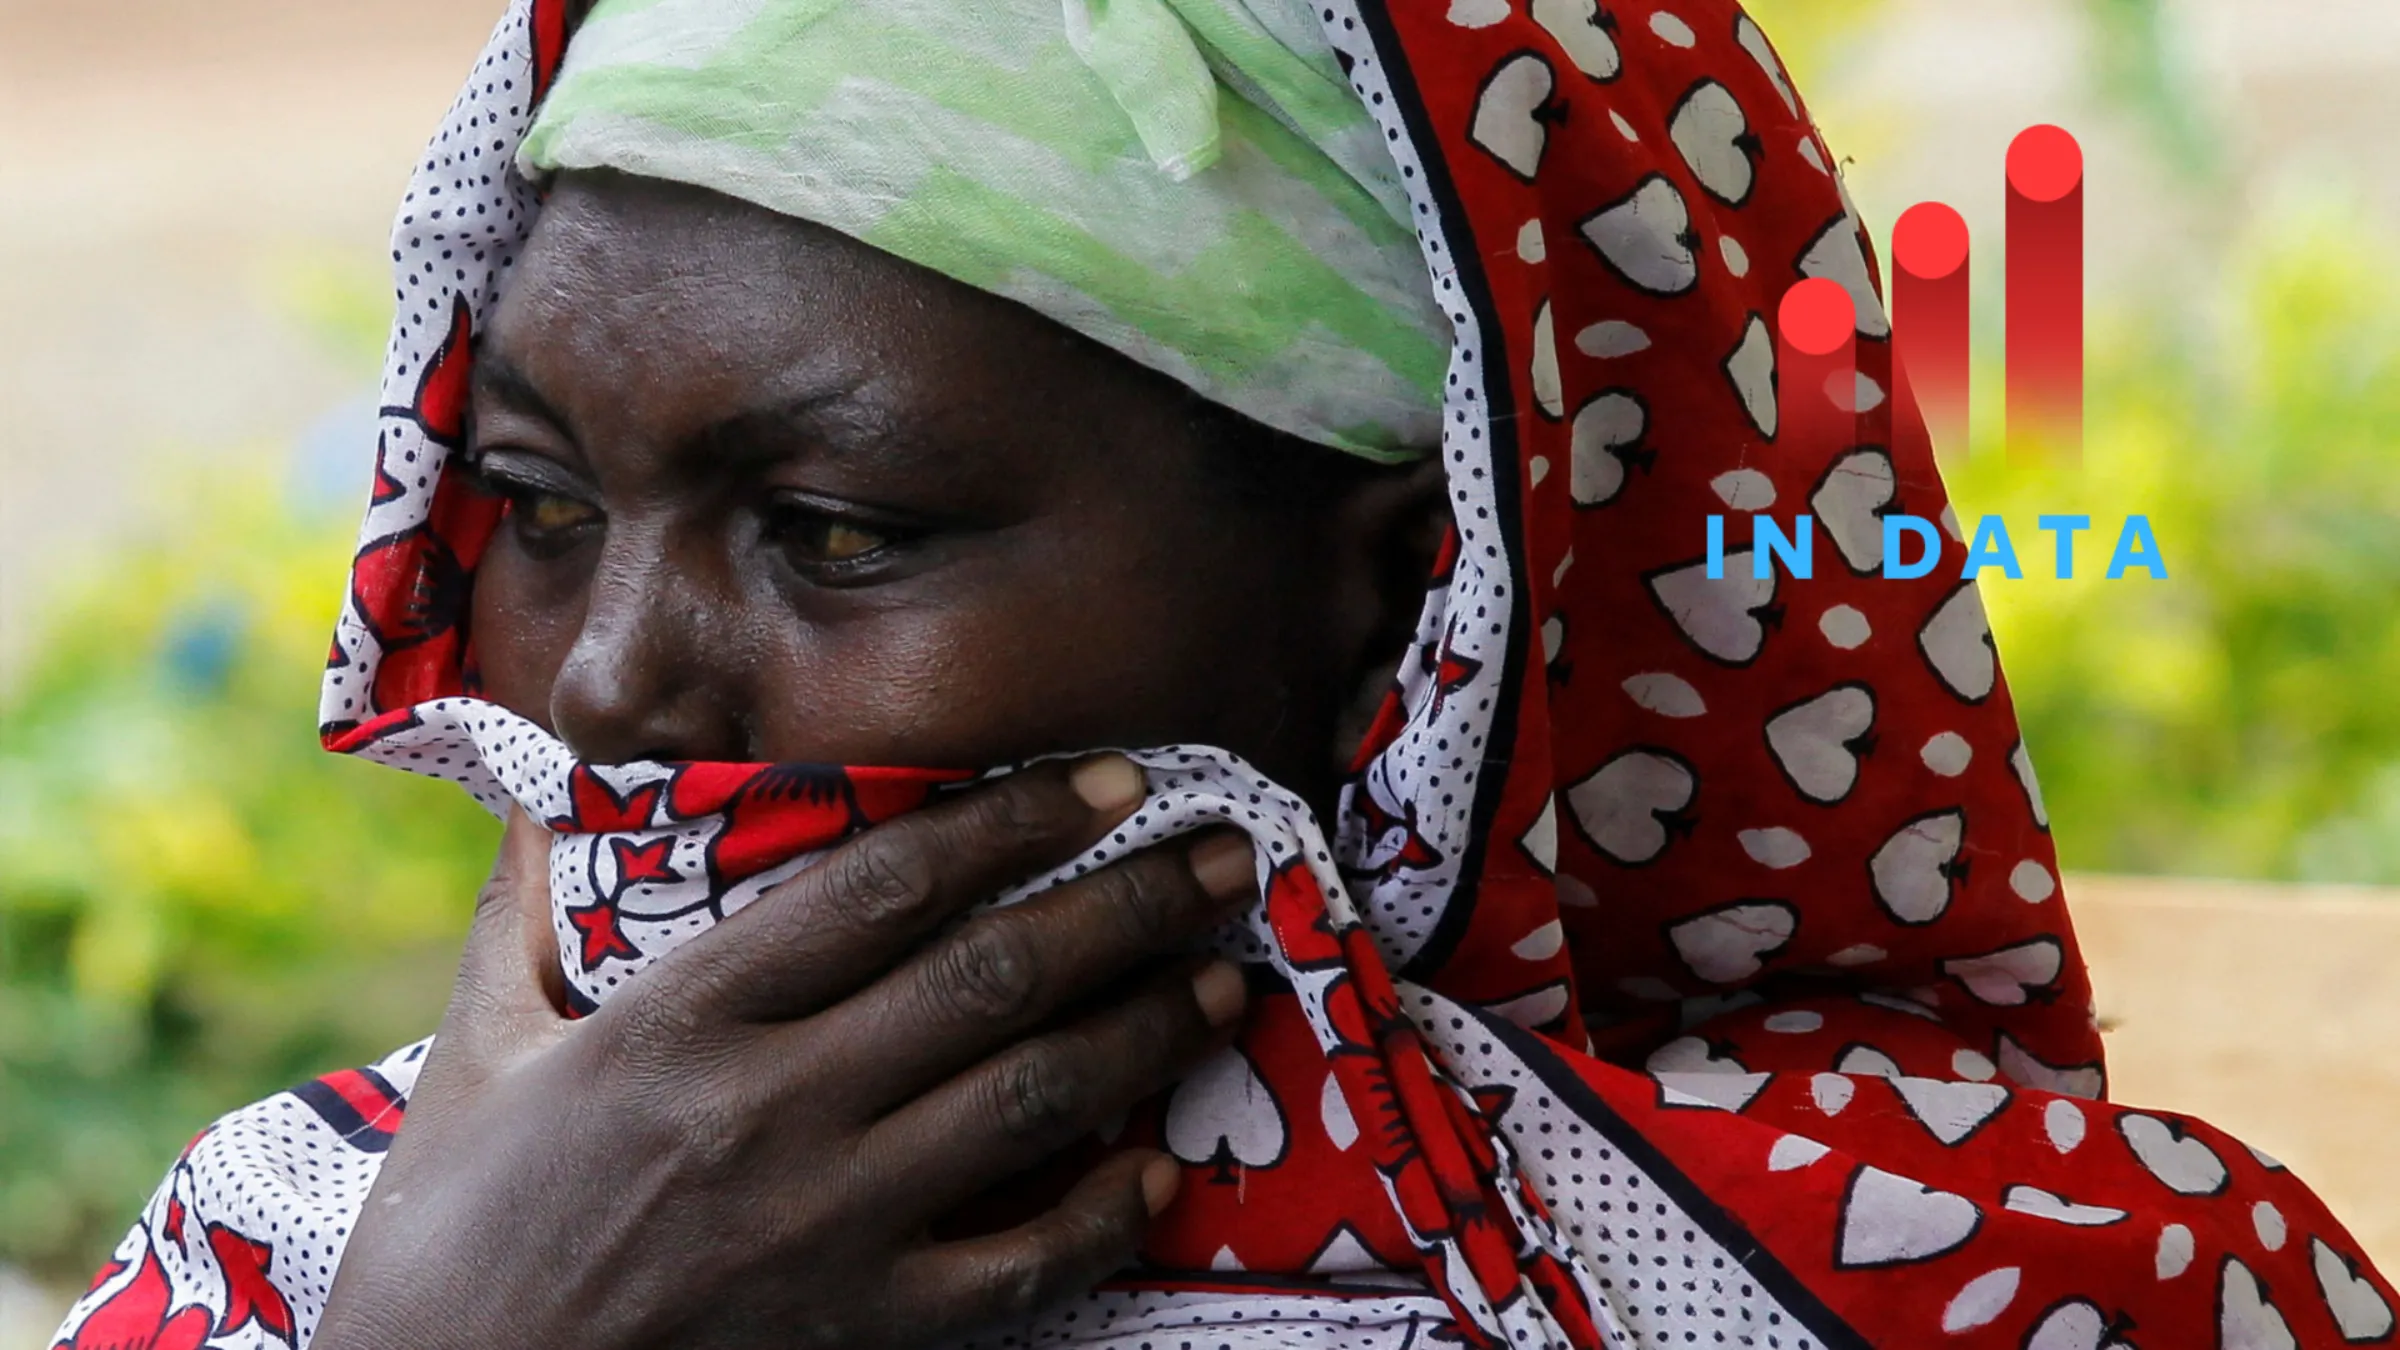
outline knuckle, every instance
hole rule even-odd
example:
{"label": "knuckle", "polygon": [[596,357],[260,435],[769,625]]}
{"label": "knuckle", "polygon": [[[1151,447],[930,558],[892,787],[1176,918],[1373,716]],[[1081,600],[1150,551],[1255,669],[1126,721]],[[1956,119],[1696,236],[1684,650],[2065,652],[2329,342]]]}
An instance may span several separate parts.
{"label": "knuckle", "polygon": [[1010,1137],[1039,1140],[1073,1129],[1081,1122],[1087,1090],[1064,1054],[1052,1043],[1036,1042],[1007,1062],[995,1076],[990,1111],[1001,1130]]}
{"label": "knuckle", "polygon": [[667,1113],[662,1123],[671,1133],[672,1146],[688,1174],[719,1181],[739,1172],[750,1151],[751,1133],[742,1114],[704,1096],[699,1100],[684,1102],[679,1108]]}
{"label": "knuckle", "polygon": [[906,830],[861,840],[859,846],[842,851],[833,883],[855,923],[876,933],[906,928],[921,914],[935,887],[930,851],[923,847],[916,831]]}
{"label": "knuckle", "polygon": [[1109,1069],[1106,1090],[1129,1101],[1168,1085],[1178,1070],[1189,1066],[1194,1056],[1211,1043],[1211,1029],[1187,992],[1187,983],[1178,979],[1152,985],[1106,1016],[1094,1034]]}
{"label": "knuckle", "polygon": [[1021,923],[1006,915],[988,915],[970,922],[945,948],[933,967],[934,996],[944,1012],[959,1020],[989,1021],[1015,1019],[1032,1008],[1039,985],[1039,958]]}
{"label": "knuckle", "polygon": [[482,884],[477,893],[470,927],[478,937],[495,938],[509,930],[520,911],[517,880],[505,872],[496,872]]}
{"label": "knuckle", "polygon": [[1213,1043],[1213,1032],[1182,978],[1167,977],[1155,982],[1110,1013],[1092,1034],[1100,1048],[1097,1055],[1109,1066],[1105,1089],[1129,1101],[1166,1086]]}
{"label": "knuckle", "polygon": [[1167,946],[1186,936],[1184,918],[1193,909],[1190,902],[1197,885],[1177,858],[1152,852],[1134,858],[1100,873],[1104,913],[1114,922],[1119,936],[1138,949],[1149,950]]}
{"label": "knuckle", "polygon": [[1139,1247],[1139,1231],[1111,1212],[1084,1210],[1061,1214],[1023,1264],[1020,1316],[1034,1316],[1088,1285],[1099,1272],[1119,1265]]}
{"label": "knuckle", "polygon": [[1063,1294],[1053,1261],[1046,1259],[1047,1253],[1040,1253],[1033,1259],[999,1265],[988,1276],[991,1304],[1006,1322],[1030,1321]]}
{"label": "knuckle", "polygon": [[1209,1040],[1211,1030],[1186,981],[1174,980],[1155,984],[1129,1007],[1123,1032],[1131,1049],[1125,1058],[1131,1063],[1154,1059],[1163,1069]]}
{"label": "knuckle", "polygon": [[731,1100],[710,1089],[695,1091],[689,1065],[681,1075],[641,1070],[626,1076],[612,1094],[621,1102],[627,1135],[650,1157],[664,1161],[672,1172],[706,1187],[738,1171],[756,1136],[749,1115]]}
{"label": "knuckle", "polygon": [[1062,808],[1063,790],[1039,775],[1019,773],[970,799],[957,825],[969,844],[990,848],[1051,839],[1064,833],[1072,821],[1069,813]]}
{"label": "knuckle", "polygon": [[512,907],[514,879],[504,872],[496,872],[483,882],[476,895],[475,908],[478,918],[498,911]]}
{"label": "knuckle", "polygon": [[607,1009],[611,1031],[605,1042],[611,1059],[639,1072],[643,1066],[675,1062],[684,1057],[700,1026],[696,1009],[706,996],[704,986],[708,983],[699,967],[705,963],[692,962],[694,969],[678,973],[684,976],[672,988],[663,983],[633,991],[632,996],[618,999]]}

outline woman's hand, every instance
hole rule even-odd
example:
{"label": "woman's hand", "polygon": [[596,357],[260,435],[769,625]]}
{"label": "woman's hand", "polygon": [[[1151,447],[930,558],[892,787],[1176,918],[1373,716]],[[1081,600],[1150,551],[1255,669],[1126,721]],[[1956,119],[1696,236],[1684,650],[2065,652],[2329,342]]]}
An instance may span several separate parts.
{"label": "woman's hand", "polygon": [[928,1239],[928,1223],[1162,1087],[1228,1037],[1245,998],[1238,970],[1185,955],[1255,895],[1250,843],[1232,832],[1140,853],[1023,904],[943,929],[978,903],[1075,855],[1127,815],[1142,793],[1139,769],[1112,756],[1034,770],[872,829],[651,967],[587,1020],[563,1018],[546,887],[548,834],[526,818],[513,821],[480,904],[451,1004],[398,1136],[351,1237],[314,1344],[321,1350],[379,1347],[916,1347],[1031,1314],[1120,1268],[1177,1185],[1173,1162],[1156,1152],[1119,1154],[1091,1170],[1055,1208],[1006,1233],[947,1243]]}

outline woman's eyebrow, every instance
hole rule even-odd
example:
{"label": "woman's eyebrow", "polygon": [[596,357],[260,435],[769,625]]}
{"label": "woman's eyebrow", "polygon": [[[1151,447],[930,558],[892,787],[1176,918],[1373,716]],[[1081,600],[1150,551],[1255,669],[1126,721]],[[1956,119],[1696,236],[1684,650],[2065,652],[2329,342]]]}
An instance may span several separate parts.
{"label": "woman's eyebrow", "polygon": [[479,402],[488,399],[507,406],[514,410],[538,417],[564,432],[569,428],[569,422],[555,410],[528,375],[502,357],[480,353],[472,366],[471,382],[473,398]]}
{"label": "woman's eyebrow", "polygon": [[478,454],[472,462],[473,470],[492,482],[512,485],[564,496],[590,496],[597,488],[587,474],[575,466],[563,463],[546,455],[495,448]]}
{"label": "woman's eyebrow", "polygon": [[[718,468],[751,471],[798,456],[870,461],[904,461],[929,448],[871,395],[872,379],[862,376],[810,388],[719,417],[705,426],[686,444]],[[549,401],[532,377],[502,356],[480,354],[472,369],[473,398],[545,421],[573,439],[572,424]]]}
{"label": "woman's eyebrow", "polygon": [[867,380],[832,385],[728,415],[709,425],[701,440],[711,451],[751,466],[801,455],[840,458],[900,457],[919,447],[918,440],[870,395]]}

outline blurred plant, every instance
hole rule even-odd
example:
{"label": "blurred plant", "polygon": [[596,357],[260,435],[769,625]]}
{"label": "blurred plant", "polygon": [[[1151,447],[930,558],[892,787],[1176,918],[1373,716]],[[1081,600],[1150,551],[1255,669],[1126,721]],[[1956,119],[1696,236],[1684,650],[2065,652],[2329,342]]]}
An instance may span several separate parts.
{"label": "blurred plant", "polygon": [[0,706],[0,1096],[0,1258],[69,1282],[86,1278],[185,1140],[215,1114],[316,1073],[376,1056],[432,1030],[447,983],[448,966],[497,831],[457,789],[324,754],[312,734],[315,685],[351,540],[346,525],[300,519],[282,505],[280,465],[231,461],[177,490],[152,532],[58,606],[28,668]]}
{"label": "blurred plant", "polygon": [[2130,111],[2150,134],[2164,161],[2194,187],[2218,187],[2224,162],[2173,13],[2164,0],[2080,0],[2090,41],[2092,76],[2098,92]]}
{"label": "blurred plant", "polygon": [[[2220,304],[2195,324],[2121,321],[2094,329],[2089,450],[2080,469],[2050,469],[2003,461],[1990,423],[1969,466],[1951,475],[1961,514],[2003,513],[2026,554],[2028,580],[2012,583],[1987,572],[1987,598],[2067,866],[2152,873],[2400,884],[2400,668],[2400,283],[2384,264],[2396,241],[2343,206],[2299,203],[2267,214],[2229,254]],[[2167,558],[2169,581],[2099,579],[2118,526],[2129,512],[2149,515]],[[2050,538],[2033,529],[2043,512],[2090,514],[2076,581],[2049,579]]]}
{"label": "blurred plant", "polygon": [[1863,36],[1869,22],[1887,6],[1890,0],[1744,0],[1743,8],[1768,35],[1796,85],[1814,99],[1826,83],[1828,67],[1854,39]]}
{"label": "blurred plant", "polygon": [[371,385],[380,367],[392,318],[392,290],[383,269],[359,266],[356,260],[339,251],[294,244],[281,251],[260,280],[260,294],[290,326],[314,342],[325,356],[352,371],[361,382]]}

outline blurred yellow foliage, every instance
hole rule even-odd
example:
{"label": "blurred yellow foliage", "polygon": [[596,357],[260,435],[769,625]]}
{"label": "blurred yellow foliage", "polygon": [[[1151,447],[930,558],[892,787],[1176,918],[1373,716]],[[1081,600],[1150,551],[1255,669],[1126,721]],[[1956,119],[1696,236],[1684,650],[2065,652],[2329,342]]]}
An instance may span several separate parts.
{"label": "blurred yellow foliage", "polygon": [[149,533],[60,603],[31,664],[0,715],[0,1035],[0,1257],[66,1276],[85,1274],[186,1137],[216,1113],[307,1076],[383,1053],[429,1031],[438,1014],[445,971],[497,829],[456,789],[324,754],[313,735],[314,690],[352,542],[348,523],[287,508],[278,464],[232,457],[165,487]]}
{"label": "blurred yellow foliage", "polygon": [[1845,40],[1854,38],[1864,24],[1887,6],[1890,0],[1746,0],[1743,7],[1771,39],[1798,88],[1815,91],[1825,87],[1827,68]]}
{"label": "blurred yellow foliage", "polygon": [[[2358,211],[2321,201],[2270,212],[2245,231],[2228,257],[2221,294],[2185,313],[2122,314],[2094,322],[2087,458],[2076,468],[2009,461],[2001,451],[1997,365],[1984,369],[1974,459],[1949,474],[1961,514],[2003,513],[2026,553],[2026,580],[1984,576],[1986,599],[2070,868],[2381,884],[2400,883],[2400,666],[2400,282],[2382,264],[2400,241]],[[2167,581],[2100,579],[2117,528],[2135,513],[2151,519],[2171,574]],[[2091,515],[2075,581],[2050,579],[2049,537],[2032,530],[2042,513]]]}

